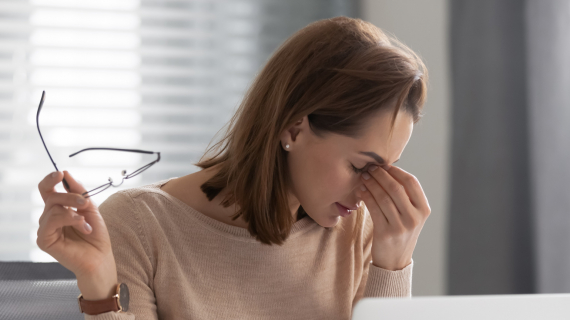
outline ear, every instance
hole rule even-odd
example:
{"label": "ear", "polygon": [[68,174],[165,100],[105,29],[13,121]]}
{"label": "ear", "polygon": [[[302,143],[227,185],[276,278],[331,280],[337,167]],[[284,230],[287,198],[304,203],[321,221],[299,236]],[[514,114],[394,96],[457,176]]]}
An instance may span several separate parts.
{"label": "ear", "polygon": [[[294,145],[299,143],[305,135],[309,134],[310,128],[308,122],[308,116],[304,116],[292,125],[288,128],[282,132],[280,137],[281,143],[284,149],[288,151],[293,149]],[[288,143],[289,147],[287,150],[285,147]]]}

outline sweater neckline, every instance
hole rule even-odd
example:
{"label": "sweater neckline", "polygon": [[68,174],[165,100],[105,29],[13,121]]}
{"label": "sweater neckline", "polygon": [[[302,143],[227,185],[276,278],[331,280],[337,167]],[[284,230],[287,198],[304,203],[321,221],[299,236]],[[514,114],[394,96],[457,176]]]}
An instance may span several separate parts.
{"label": "sweater neckline", "polygon": [[[189,214],[198,221],[204,225],[220,233],[226,234],[251,242],[259,242],[250,233],[248,229],[230,225],[212,218],[198,211],[179,199],[162,190],[163,189],[159,188],[171,180],[179,177],[172,177],[147,185],[149,187],[165,197]],[[292,239],[304,233],[302,231],[310,229],[319,225],[307,215],[294,223],[291,229],[288,239]]]}

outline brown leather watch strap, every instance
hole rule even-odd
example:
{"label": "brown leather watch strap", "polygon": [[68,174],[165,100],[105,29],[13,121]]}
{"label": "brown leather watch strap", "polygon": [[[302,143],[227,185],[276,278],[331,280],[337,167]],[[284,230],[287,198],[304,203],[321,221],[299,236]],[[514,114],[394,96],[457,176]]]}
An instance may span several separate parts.
{"label": "brown leather watch strap", "polygon": [[[119,303],[119,294],[116,294],[109,298],[101,300],[85,300],[81,293],[78,298],[79,306],[81,312],[91,315],[95,315],[111,311],[117,311],[121,310]],[[118,293],[118,287],[117,290]]]}

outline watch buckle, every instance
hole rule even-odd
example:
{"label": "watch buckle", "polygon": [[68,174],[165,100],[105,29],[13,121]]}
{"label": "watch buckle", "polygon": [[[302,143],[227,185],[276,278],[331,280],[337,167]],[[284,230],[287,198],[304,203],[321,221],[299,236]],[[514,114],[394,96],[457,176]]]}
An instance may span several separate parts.
{"label": "watch buckle", "polygon": [[112,295],[114,296],[112,297],[116,298],[116,302],[119,309],[118,312],[123,312],[123,308],[121,304],[120,303],[119,294]]}
{"label": "watch buckle", "polygon": [[77,299],[79,307],[80,312],[83,313],[82,307],[81,306],[80,299],[82,298],[82,294],[79,294],[78,298]]}

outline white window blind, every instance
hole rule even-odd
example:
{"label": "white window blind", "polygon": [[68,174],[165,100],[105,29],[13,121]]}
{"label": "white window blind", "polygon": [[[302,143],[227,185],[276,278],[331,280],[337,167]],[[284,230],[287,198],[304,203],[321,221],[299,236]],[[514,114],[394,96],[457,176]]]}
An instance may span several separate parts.
{"label": "white window blind", "polygon": [[[114,192],[172,177],[184,176],[197,170],[192,164],[200,158],[210,141],[232,116],[249,84],[275,48],[295,31],[316,20],[339,15],[350,15],[353,10],[348,0],[340,1],[232,1],[37,0],[25,1],[0,1],[0,260],[56,261],[37,247],[35,242],[39,219],[45,207],[36,185],[48,174],[55,170],[41,142],[36,126],[36,113],[42,90],[46,90],[46,99],[40,117],[40,127],[47,146],[59,169],[68,171],[89,190],[107,182],[108,177],[121,182],[121,170],[133,171],[156,158],[156,156],[107,151],[89,151],[70,158],[70,154],[88,147],[107,147],[137,149],[161,152],[161,160],[142,174],[127,180],[119,188],[111,188],[93,197],[98,205]],[[61,184],[56,187],[57,192],[65,192]]]}

